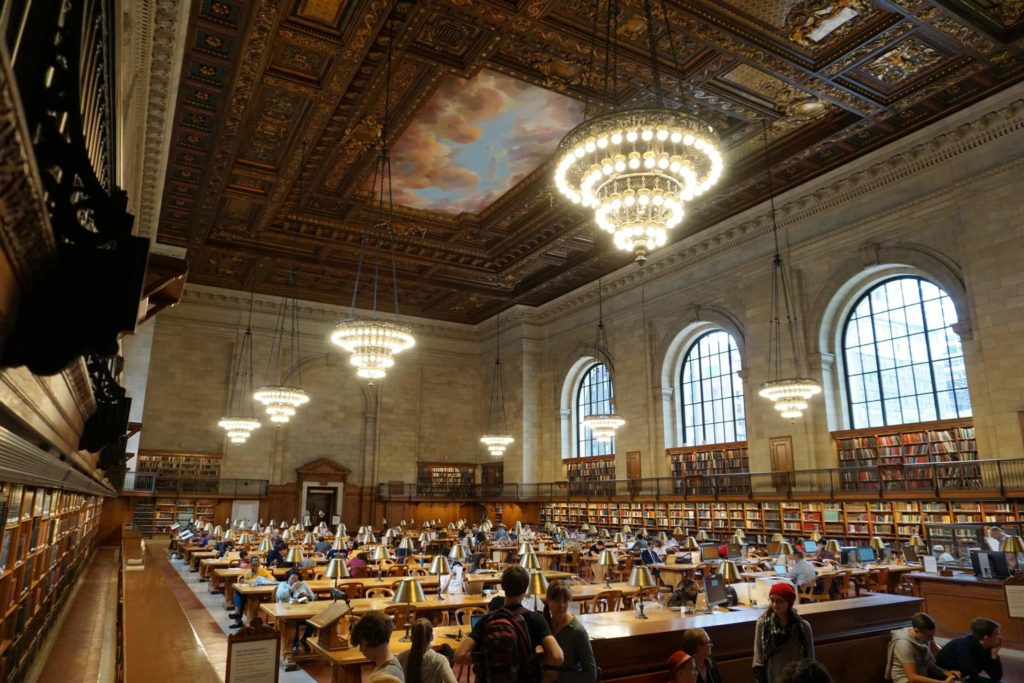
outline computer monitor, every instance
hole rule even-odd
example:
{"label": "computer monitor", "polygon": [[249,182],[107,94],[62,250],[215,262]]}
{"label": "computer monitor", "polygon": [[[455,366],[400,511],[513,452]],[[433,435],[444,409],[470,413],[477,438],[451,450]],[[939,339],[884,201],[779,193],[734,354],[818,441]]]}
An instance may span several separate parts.
{"label": "computer monitor", "polygon": [[707,599],[708,606],[712,608],[716,606],[727,604],[729,599],[726,589],[726,584],[722,576],[718,574],[709,574],[704,579],[704,588]]}
{"label": "computer monitor", "polygon": [[875,549],[869,546],[859,546],[857,549],[857,562],[863,563],[874,562],[877,558]]}
{"label": "computer monitor", "polygon": [[971,561],[976,577],[983,579],[1004,579],[1008,578],[1010,574],[1006,560],[1006,556],[1003,552],[987,551],[972,548],[970,551]]}
{"label": "computer monitor", "polygon": [[743,554],[743,548],[740,544],[730,543],[727,546],[727,558],[731,560],[738,559],[742,558]]}
{"label": "computer monitor", "polygon": [[477,614],[475,615],[471,615],[470,619],[471,623],[470,629],[475,629],[480,621],[484,619],[488,615],[484,614]]}
{"label": "computer monitor", "polygon": [[840,562],[844,565],[851,565],[857,563],[857,554],[858,548],[854,546],[845,546],[840,548]]}
{"label": "computer monitor", "polygon": [[780,576],[785,576],[789,573],[784,565],[774,565],[774,569],[776,574]]}
{"label": "computer monitor", "polygon": [[905,545],[903,550],[904,554],[904,557],[907,562],[915,562],[919,561],[919,557],[916,548],[910,545]]}
{"label": "computer monitor", "polygon": [[714,560],[721,559],[718,550],[718,546],[711,544],[701,546],[701,559],[706,561],[709,560]]}
{"label": "computer monitor", "polygon": [[814,554],[817,550],[817,543],[811,540],[807,540],[803,542],[804,552],[808,554]]}
{"label": "computer monitor", "polygon": [[769,542],[767,545],[767,551],[768,555],[774,556],[779,554],[780,548],[780,542]]}

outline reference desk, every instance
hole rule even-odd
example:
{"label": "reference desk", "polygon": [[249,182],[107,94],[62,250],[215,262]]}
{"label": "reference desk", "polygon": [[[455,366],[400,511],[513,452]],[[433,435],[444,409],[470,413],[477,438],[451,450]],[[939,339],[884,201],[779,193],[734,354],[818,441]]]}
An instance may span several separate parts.
{"label": "reference desk", "polygon": [[[637,619],[633,610],[584,615],[579,618],[591,637],[596,660],[605,681],[637,675],[664,671],[667,655],[679,648],[682,631],[688,628],[705,628],[714,643],[714,658],[724,680],[751,680],[753,645],[756,621],[764,609],[742,608],[684,617],[678,609],[651,606],[646,610],[649,620]],[[832,673],[837,683],[861,683],[881,680],[891,630],[909,625],[911,616],[921,609],[921,599],[914,597],[878,594],[870,596],[798,606],[799,613],[811,623],[814,634],[816,656]]]}
{"label": "reference desk", "polygon": [[917,595],[924,599],[924,609],[937,622],[937,634],[941,637],[952,637],[969,632],[971,619],[984,616],[1000,623],[1004,647],[1016,649],[1024,649],[1024,631],[1021,620],[1009,618],[1003,584],[1000,580],[981,579],[969,574],[956,574],[947,577],[932,573],[916,572],[906,575],[915,583]]}

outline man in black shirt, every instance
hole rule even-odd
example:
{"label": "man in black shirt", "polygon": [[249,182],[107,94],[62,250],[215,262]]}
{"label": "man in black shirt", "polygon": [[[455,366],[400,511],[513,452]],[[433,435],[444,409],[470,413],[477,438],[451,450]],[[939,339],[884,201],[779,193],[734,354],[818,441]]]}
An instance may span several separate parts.
{"label": "man in black shirt", "polygon": [[[502,588],[505,594],[504,607],[523,617],[526,624],[531,644],[531,649],[535,652],[543,652],[543,663],[545,667],[559,667],[563,661],[563,652],[552,634],[549,625],[541,613],[525,609],[521,604],[529,585],[530,577],[526,569],[515,564],[503,572],[501,580]],[[472,653],[483,640],[486,619],[481,619],[460,645],[455,655],[456,663],[464,665],[472,663]]]}
{"label": "man in black shirt", "polygon": [[598,556],[599,558],[601,552],[605,549],[604,541],[599,539],[596,543],[592,544],[588,550],[588,555],[593,556]]}
{"label": "man in black shirt", "polygon": [[996,683],[1002,679],[1003,671],[999,653],[1002,644],[1000,624],[990,619],[979,617],[971,621],[971,633],[950,640],[937,654],[936,659],[939,666],[945,669],[959,671],[966,683]]}

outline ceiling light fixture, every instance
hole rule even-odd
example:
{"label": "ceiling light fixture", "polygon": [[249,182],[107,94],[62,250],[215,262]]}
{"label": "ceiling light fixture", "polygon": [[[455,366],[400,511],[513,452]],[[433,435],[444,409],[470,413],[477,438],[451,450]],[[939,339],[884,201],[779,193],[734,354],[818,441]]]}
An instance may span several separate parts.
{"label": "ceiling light fixture", "polygon": [[514,439],[509,432],[505,404],[500,357],[500,312],[496,317],[496,355],[492,378],[489,412],[487,427],[488,431],[479,439],[488,449],[491,455],[495,457],[502,457],[507,447],[513,443]]}
{"label": "ceiling light fixture", "polygon": [[244,444],[255,429],[262,425],[255,417],[251,398],[253,393],[253,338],[251,326],[254,297],[254,289],[250,296],[248,323],[242,338],[236,363],[235,370],[229,390],[228,413],[218,422],[218,426],[225,430],[232,444]]}
{"label": "ceiling light fixture", "polygon": [[[309,396],[301,387],[301,375],[297,303],[294,297],[284,297],[273,336],[263,385],[257,388],[253,395],[254,399],[264,404],[266,412],[272,422],[280,424],[287,423],[296,413],[296,409],[309,402]],[[282,365],[281,360],[284,353],[284,343],[286,318],[290,323],[290,330],[288,334],[290,338],[290,361],[287,367]],[[289,369],[297,373],[297,382],[293,384],[286,384],[284,375]],[[297,271],[293,268],[289,272],[287,281],[289,288],[293,287],[297,277]]]}
{"label": "ceiling light fixture", "polygon": [[[597,226],[613,235],[617,248],[634,253],[636,262],[643,263],[649,252],[666,243],[669,231],[683,220],[685,205],[714,186],[723,172],[724,162],[713,129],[695,116],[666,107],[664,103],[650,0],[643,1],[657,106],[614,112],[585,121],[567,134],[558,146],[555,184],[560,193],[573,202],[593,210]],[[606,0],[604,98],[606,103],[612,101],[615,89],[617,56],[611,58],[618,29],[618,2]],[[680,71],[670,24],[663,0],[661,8],[676,73]],[[600,0],[595,0],[595,24],[592,39],[591,69],[596,55],[597,17],[600,13]],[[608,88],[609,72],[613,80],[612,92]]]}
{"label": "ceiling light fixture", "polygon": [[770,209],[775,250],[772,265],[771,307],[769,351],[769,373],[770,381],[763,383],[759,395],[772,401],[782,417],[792,419],[801,417],[811,398],[821,392],[821,385],[816,380],[804,377],[781,378],[782,342],[780,309],[784,304],[788,332],[794,363],[798,373],[801,365],[796,342],[797,317],[795,305],[790,290],[789,278],[780,253],[774,198],[774,189],[769,148],[768,123],[765,119],[763,126],[766,165],[769,187]]}
{"label": "ceiling light fixture", "polygon": [[[389,22],[386,70],[385,101],[382,130],[379,141],[380,153],[371,185],[371,198],[377,197],[379,215],[374,230],[374,259],[372,281],[372,304],[370,317],[357,316],[356,312],[361,276],[366,250],[366,234],[362,237],[349,318],[337,324],[330,338],[333,343],[351,354],[350,363],[357,368],[358,376],[372,381],[386,377],[386,371],[394,366],[396,355],[414,346],[415,342],[410,326],[400,321],[393,216],[394,211],[391,181],[391,166],[388,145],[392,72],[392,49],[393,39]],[[389,240],[394,308],[394,320],[378,319],[378,295],[380,284],[381,247],[385,234]]]}
{"label": "ceiling light fixture", "polygon": [[593,433],[595,439],[601,443],[608,443],[614,438],[616,431],[625,424],[625,420],[616,413],[614,406],[614,365],[608,342],[607,332],[603,322],[603,301],[600,277],[598,281],[599,309],[599,316],[594,347],[595,356],[607,369],[609,377],[607,401],[599,401],[607,406],[608,412],[591,414],[583,417],[582,424]]}

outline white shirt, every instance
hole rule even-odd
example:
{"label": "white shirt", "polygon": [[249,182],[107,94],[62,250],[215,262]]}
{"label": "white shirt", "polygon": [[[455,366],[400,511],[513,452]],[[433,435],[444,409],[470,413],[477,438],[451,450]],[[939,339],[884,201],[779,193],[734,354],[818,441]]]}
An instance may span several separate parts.
{"label": "white shirt", "polygon": [[985,541],[990,551],[999,551],[1000,549],[1001,541],[996,539],[989,535],[985,537]]}
{"label": "white shirt", "polygon": [[463,567],[454,567],[449,575],[448,575],[446,583],[442,590],[446,593],[452,595],[464,593]]}
{"label": "white shirt", "polygon": [[813,584],[816,580],[817,574],[815,568],[805,559],[801,559],[794,564],[787,574],[787,577],[794,580],[798,588],[807,584]]}

